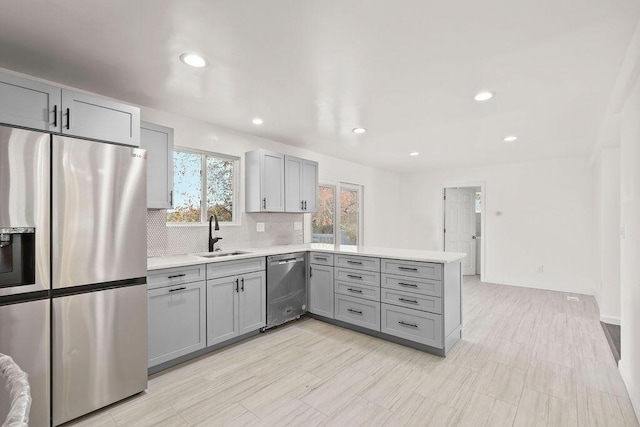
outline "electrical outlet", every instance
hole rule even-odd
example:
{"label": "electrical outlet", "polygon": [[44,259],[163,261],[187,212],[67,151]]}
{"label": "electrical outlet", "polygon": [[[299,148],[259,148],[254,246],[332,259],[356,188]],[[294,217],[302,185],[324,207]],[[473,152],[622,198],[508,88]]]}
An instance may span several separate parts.
{"label": "electrical outlet", "polygon": [[303,228],[303,223],[301,222],[294,222],[294,230],[302,230]]}
{"label": "electrical outlet", "polygon": [[539,265],[537,268],[537,270],[539,273],[543,273],[544,271],[544,267],[543,265]]}
{"label": "electrical outlet", "polygon": [[257,226],[256,231],[259,232],[264,232],[265,230],[265,223],[261,222],[256,223]]}
{"label": "electrical outlet", "polygon": [[568,301],[579,302],[579,298],[574,296],[567,296],[567,299]]}

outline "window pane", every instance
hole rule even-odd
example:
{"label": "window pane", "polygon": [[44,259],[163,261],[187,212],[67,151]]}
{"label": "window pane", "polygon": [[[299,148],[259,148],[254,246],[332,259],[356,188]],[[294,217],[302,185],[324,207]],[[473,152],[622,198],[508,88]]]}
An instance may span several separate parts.
{"label": "window pane", "polygon": [[475,212],[477,213],[481,213],[482,209],[481,193],[480,192],[476,192],[475,195]]}
{"label": "window pane", "polygon": [[167,222],[201,222],[201,205],[202,183],[201,173],[202,159],[201,155],[187,152],[174,151],[174,210],[167,210]]}
{"label": "window pane", "polygon": [[312,243],[319,243],[334,244],[334,220],[335,198],[335,187],[331,186],[327,186],[319,185],[319,204],[317,213],[314,214],[312,218]]}
{"label": "window pane", "polygon": [[356,189],[341,189],[340,194],[340,245],[358,245],[359,237],[359,191]]}
{"label": "window pane", "polygon": [[218,158],[211,156],[207,156],[206,160],[207,188],[207,219],[215,213],[220,222],[233,222],[233,205],[234,161],[227,159]]}

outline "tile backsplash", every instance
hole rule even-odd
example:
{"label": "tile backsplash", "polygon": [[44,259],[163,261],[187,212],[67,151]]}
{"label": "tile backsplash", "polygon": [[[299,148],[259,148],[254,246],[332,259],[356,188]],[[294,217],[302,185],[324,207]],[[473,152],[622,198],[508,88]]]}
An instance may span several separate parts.
{"label": "tile backsplash", "polygon": [[[292,244],[301,244],[304,240],[303,229],[295,230],[294,223],[303,223],[303,214],[269,213],[242,213],[240,226],[221,226],[219,231],[214,232],[214,236],[223,238],[215,246],[224,250]],[[147,256],[161,256],[203,252],[208,251],[208,224],[203,226],[166,226],[166,210],[147,210]],[[265,232],[257,232],[256,228],[258,221],[265,224]]]}

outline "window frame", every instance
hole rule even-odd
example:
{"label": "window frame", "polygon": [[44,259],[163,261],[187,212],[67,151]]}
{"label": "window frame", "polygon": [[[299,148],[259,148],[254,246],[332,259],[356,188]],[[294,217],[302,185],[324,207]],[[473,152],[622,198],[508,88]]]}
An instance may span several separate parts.
{"label": "window frame", "polygon": [[[358,190],[358,240],[357,247],[364,246],[364,195],[365,187],[361,184],[351,183],[340,181],[336,181],[320,178],[318,186],[332,187],[334,190],[334,245],[337,246],[341,245],[340,231],[341,217],[340,193],[343,188],[346,190]],[[313,242],[313,214],[309,214],[309,243]],[[353,245],[344,245],[348,247]]]}
{"label": "window frame", "polygon": [[[183,227],[208,225],[207,210],[206,161],[207,157],[214,157],[226,160],[233,161],[232,200],[232,215],[233,221],[219,221],[219,226],[237,226],[241,225],[239,204],[240,180],[240,168],[241,166],[240,157],[231,155],[204,150],[179,146],[175,146],[172,151],[172,156],[175,151],[200,155],[201,157],[201,189],[200,222],[173,222],[165,221],[167,226]],[[174,164],[173,177],[175,182],[175,166]]]}

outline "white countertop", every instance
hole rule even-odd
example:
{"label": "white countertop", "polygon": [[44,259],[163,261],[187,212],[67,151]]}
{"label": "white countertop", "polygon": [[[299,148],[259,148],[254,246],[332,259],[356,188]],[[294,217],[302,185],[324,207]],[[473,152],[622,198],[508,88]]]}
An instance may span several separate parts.
{"label": "white countertop", "polygon": [[177,255],[156,257],[148,257],[147,269],[151,270],[228,261],[251,258],[258,256],[266,256],[309,251],[357,255],[436,263],[445,264],[458,262],[467,256],[463,253],[459,253],[391,248],[344,246],[336,246],[328,244],[304,244],[302,245],[289,245],[258,248],[244,248],[236,250],[248,252],[245,254],[212,258],[205,258],[197,255],[204,255],[209,253]]}

